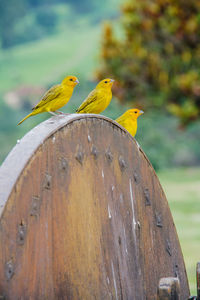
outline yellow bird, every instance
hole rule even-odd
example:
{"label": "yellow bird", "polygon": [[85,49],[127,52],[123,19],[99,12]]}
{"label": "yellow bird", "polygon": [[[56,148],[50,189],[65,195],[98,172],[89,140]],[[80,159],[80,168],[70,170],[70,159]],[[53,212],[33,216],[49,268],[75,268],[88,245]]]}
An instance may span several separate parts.
{"label": "yellow bird", "polygon": [[45,93],[43,97],[40,101],[32,110],[32,112],[19,122],[18,125],[19,125],[24,121],[31,116],[41,113],[46,112],[48,112],[54,115],[57,115],[53,112],[55,112],[66,104],[70,99],[72,95],[74,88],[79,82],[77,78],[78,77],[72,76],[66,76],[61,83],[56,85],[52,87]]}
{"label": "yellow bird", "polygon": [[114,81],[115,80],[107,78],[99,82],[94,90],[92,90],[88,96],[76,111],[78,113],[91,113],[98,114],[105,110],[110,103],[110,102],[112,98],[112,93],[111,89]]}
{"label": "yellow bird", "polygon": [[137,131],[137,119],[140,115],[144,113],[142,110],[136,109],[130,109],[125,112],[125,113],[115,120],[117,122],[122,126],[134,137]]}

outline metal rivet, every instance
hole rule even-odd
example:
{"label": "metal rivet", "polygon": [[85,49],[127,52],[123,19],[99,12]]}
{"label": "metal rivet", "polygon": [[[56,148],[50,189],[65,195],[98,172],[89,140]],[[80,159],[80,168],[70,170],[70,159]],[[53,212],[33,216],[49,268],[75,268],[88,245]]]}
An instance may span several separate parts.
{"label": "metal rivet", "polygon": [[167,240],[166,243],[166,250],[170,257],[171,256],[172,256],[171,250],[171,246],[169,240]]}
{"label": "metal rivet", "polygon": [[9,280],[13,277],[14,273],[14,268],[13,263],[14,262],[10,261],[6,263],[5,266],[5,275],[7,280]]}
{"label": "metal rivet", "polygon": [[99,154],[97,148],[93,145],[92,144],[91,153],[94,157],[96,159],[97,159]]}
{"label": "metal rivet", "polygon": [[139,181],[139,176],[135,171],[133,174],[134,180],[137,184]]}
{"label": "metal rivet", "polygon": [[46,173],[45,176],[43,186],[44,188],[49,190],[50,188],[51,190],[51,182],[52,176]]}
{"label": "metal rivet", "polygon": [[151,206],[150,196],[148,188],[145,188],[144,190],[145,202],[145,206]]}
{"label": "metal rivet", "polygon": [[139,221],[137,221],[138,229],[142,228],[141,227],[141,225]]}
{"label": "metal rivet", "polygon": [[33,196],[32,199],[32,201],[30,213],[31,216],[38,216],[39,214],[40,207],[41,203],[41,199],[37,196]]}
{"label": "metal rivet", "polygon": [[88,142],[90,143],[91,142],[91,138],[89,134],[88,136]]}
{"label": "metal rivet", "polygon": [[179,277],[179,268],[177,264],[175,264],[174,269],[174,273],[176,277]]}
{"label": "metal rivet", "polygon": [[113,160],[113,156],[110,150],[107,150],[105,154],[106,157],[109,163],[111,163]]}
{"label": "metal rivet", "polygon": [[119,164],[121,171],[124,171],[126,167],[126,163],[123,157],[121,156],[120,155],[118,162],[119,160]]}
{"label": "metal rivet", "polygon": [[65,171],[66,171],[68,167],[68,163],[66,159],[62,157],[60,161],[60,168]]}
{"label": "metal rivet", "polygon": [[18,227],[17,240],[17,242],[19,245],[23,245],[25,240],[26,232],[26,226],[24,222],[22,220]]}
{"label": "metal rivet", "polygon": [[160,216],[157,212],[155,216],[156,220],[156,226],[159,227],[163,227],[161,215]]}
{"label": "metal rivet", "polygon": [[82,151],[80,150],[79,149],[75,156],[76,160],[82,165],[84,157],[84,155]]}

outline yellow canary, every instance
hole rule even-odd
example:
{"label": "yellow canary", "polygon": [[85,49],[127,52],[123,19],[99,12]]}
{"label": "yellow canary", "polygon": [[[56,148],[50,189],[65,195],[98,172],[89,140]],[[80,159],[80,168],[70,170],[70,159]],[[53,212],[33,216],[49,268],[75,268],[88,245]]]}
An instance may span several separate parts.
{"label": "yellow canary", "polygon": [[94,90],[92,90],[88,96],[76,111],[78,113],[91,113],[98,114],[105,110],[109,104],[112,98],[112,92],[111,90],[114,80],[109,78],[103,80],[99,82]]}
{"label": "yellow canary", "polygon": [[129,109],[122,115],[118,118],[116,119],[116,123],[117,122],[122,126],[134,137],[137,131],[137,119],[140,115],[144,113],[142,110],[136,109]]}
{"label": "yellow canary", "polygon": [[43,97],[40,101],[32,110],[32,112],[19,122],[18,125],[19,125],[24,121],[31,116],[44,112],[48,112],[54,115],[56,111],[65,105],[70,99],[72,95],[74,88],[79,82],[77,78],[78,77],[72,76],[66,76],[61,83],[52,87],[45,93]]}

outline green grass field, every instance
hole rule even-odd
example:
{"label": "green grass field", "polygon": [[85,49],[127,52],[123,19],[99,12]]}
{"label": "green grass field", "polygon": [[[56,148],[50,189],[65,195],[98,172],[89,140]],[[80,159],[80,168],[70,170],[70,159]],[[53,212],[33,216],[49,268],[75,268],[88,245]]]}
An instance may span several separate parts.
{"label": "green grass field", "polygon": [[[14,47],[1,53],[0,64],[0,78],[1,82],[0,89],[0,94],[11,89],[12,89],[21,84],[46,85],[53,83],[67,74],[73,73],[80,77],[86,77],[86,79],[93,69],[94,63],[95,53],[97,53],[97,41],[99,37],[100,30],[99,26],[89,27],[85,26],[82,28],[80,27],[76,28],[76,34],[72,34],[71,28],[64,31],[54,36],[49,37],[45,39],[19,46]],[[91,43],[86,41],[94,41]]]}
{"label": "green grass field", "polygon": [[196,295],[196,264],[200,259],[200,168],[190,168],[188,169],[175,169],[163,171],[158,173],[159,178],[166,194],[169,203],[176,227],[180,241],[184,257],[191,291],[191,295]]}

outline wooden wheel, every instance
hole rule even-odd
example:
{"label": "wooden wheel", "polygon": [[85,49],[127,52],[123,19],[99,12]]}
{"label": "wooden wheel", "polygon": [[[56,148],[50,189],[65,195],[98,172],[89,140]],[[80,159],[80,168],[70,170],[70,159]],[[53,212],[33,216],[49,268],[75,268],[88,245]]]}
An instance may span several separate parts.
{"label": "wooden wheel", "polygon": [[181,299],[187,299],[189,291],[184,263],[176,231],[167,201],[158,179],[150,163],[133,138],[116,123],[104,117],[95,115],[71,115],[51,118],[30,131],[10,153],[0,169],[0,293],[6,299],[88,299],[156,299],[158,282],[163,277],[179,277],[181,292]]}

